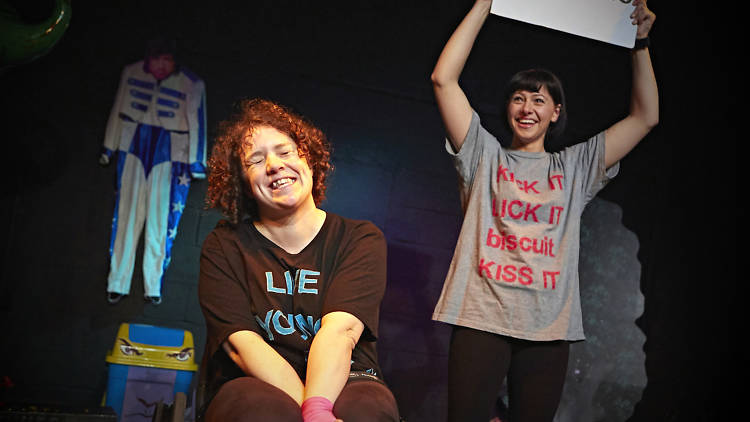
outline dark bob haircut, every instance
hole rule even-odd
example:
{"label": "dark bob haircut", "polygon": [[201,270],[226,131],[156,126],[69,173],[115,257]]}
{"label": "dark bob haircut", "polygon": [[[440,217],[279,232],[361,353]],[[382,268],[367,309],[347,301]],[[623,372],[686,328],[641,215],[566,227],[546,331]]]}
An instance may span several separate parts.
{"label": "dark bob haircut", "polygon": [[209,184],[206,199],[206,207],[220,210],[232,223],[237,223],[246,216],[254,220],[258,218],[257,204],[245,181],[245,169],[241,156],[243,149],[249,146],[249,137],[255,129],[264,126],[271,127],[290,137],[297,146],[300,157],[305,158],[312,172],[312,195],[317,206],[325,199],[326,179],[333,167],[330,163],[330,146],[323,132],[305,118],[284,106],[265,99],[248,99],[240,102],[235,113],[227,120],[221,122],[208,164],[209,169],[208,180]]}
{"label": "dark bob haircut", "polygon": [[[560,105],[560,113],[556,122],[551,122],[547,132],[549,138],[556,139],[564,132],[567,121],[567,115],[564,91],[561,82],[558,77],[551,72],[543,69],[531,69],[517,72],[510,80],[506,86],[504,94],[504,110],[506,110],[513,94],[518,90],[533,92],[538,92],[545,86],[556,105]],[[503,119],[507,130],[511,130],[507,119]]]}

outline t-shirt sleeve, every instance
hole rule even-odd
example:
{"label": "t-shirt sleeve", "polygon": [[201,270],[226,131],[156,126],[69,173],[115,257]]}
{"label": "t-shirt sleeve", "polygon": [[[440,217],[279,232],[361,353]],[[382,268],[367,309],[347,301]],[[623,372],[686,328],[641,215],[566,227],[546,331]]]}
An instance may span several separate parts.
{"label": "t-shirt sleeve", "polygon": [[207,327],[207,337],[206,352],[207,356],[212,356],[220,348],[221,344],[232,333],[243,330],[255,331],[262,335],[262,330],[254,319],[246,283],[244,283],[244,272],[239,255],[239,251],[232,251],[232,241],[222,241],[221,231],[216,230],[207,236],[203,244],[200,261],[199,292],[199,299]]}
{"label": "t-shirt sleeve", "polygon": [[497,139],[482,126],[479,115],[472,109],[472,116],[470,126],[465,137],[460,150],[456,153],[451,143],[446,139],[446,150],[453,160],[454,166],[458,175],[459,189],[461,196],[462,205],[466,206],[466,202],[470,196],[476,173],[481,160],[490,156],[494,156],[495,151],[500,148],[500,144]]}
{"label": "t-shirt sleeve", "polygon": [[386,242],[383,233],[370,222],[359,222],[348,237],[348,241],[342,244],[326,295],[323,306],[322,315],[336,311],[342,311],[352,314],[366,326],[362,338],[369,341],[374,341],[377,337],[380,305],[384,294],[386,282]]}
{"label": "t-shirt sleeve", "polygon": [[583,193],[585,203],[588,203],[600,190],[606,186],[608,182],[616,176],[619,170],[619,162],[607,169],[605,163],[605,132],[601,132],[587,141],[572,146],[566,149],[563,153],[568,157],[564,160],[572,160],[577,171],[576,177],[580,179],[580,188]]}

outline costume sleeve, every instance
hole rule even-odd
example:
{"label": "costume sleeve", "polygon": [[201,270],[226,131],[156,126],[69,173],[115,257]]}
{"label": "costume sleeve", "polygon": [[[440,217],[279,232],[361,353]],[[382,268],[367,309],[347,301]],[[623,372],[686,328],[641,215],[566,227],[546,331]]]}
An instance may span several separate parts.
{"label": "costume sleeve", "polygon": [[566,162],[572,161],[576,170],[576,178],[579,179],[578,186],[581,190],[584,196],[585,203],[588,203],[601,189],[605,187],[610,180],[616,176],[619,171],[619,162],[607,169],[605,163],[605,132],[603,131],[586,141],[572,146],[564,150],[563,154],[567,155]]}
{"label": "costume sleeve", "polygon": [[377,337],[380,305],[384,294],[386,282],[386,243],[385,238],[381,231],[371,223],[362,221],[353,229],[348,242],[342,244],[328,290],[323,304],[322,315],[336,311],[342,311],[352,314],[366,326],[362,338],[373,342]]}
{"label": "costume sleeve", "polygon": [[122,103],[126,97],[127,89],[128,67],[126,66],[121,73],[120,80],[114,103],[111,109],[106,127],[104,140],[101,153],[105,154],[110,159],[119,146],[121,132],[122,130],[122,121],[119,116],[122,107]]}
{"label": "costume sleeve", "polygon": [[207,145],[206,124],[207,120],[205,83],[201,80],[197,80],[194,84],[189,100],[188,107],[189,143],[189,161],[191,174],[193,178],[202,179],[206,177],[206,153]]}
{"label": "costume sleeve", "polygon": [[220,348],[221,344],[230,334],[242,330],[249,330],[257,332],[262,335],[262,331],[253,316],[252,307],[244,278],[244,268],[240,260],[240,252],[233,249],[235,243],[228,241],[222,242],[216,230],[209,234],[204,242],[200,259],[199,300],[207,325],[207,339],[206,352],[207,356],[211,356]]}

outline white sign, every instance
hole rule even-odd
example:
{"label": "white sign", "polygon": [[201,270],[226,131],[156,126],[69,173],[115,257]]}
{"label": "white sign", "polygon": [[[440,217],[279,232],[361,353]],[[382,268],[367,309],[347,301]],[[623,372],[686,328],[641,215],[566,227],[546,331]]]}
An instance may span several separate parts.
{"label": "white sign", "polygon": [[492,4],[491,13],[512,19],[546,27],[597,40],[629,48],[633,48],[637,26],[633,25],[630,16],[634,9],[631,0],[495,0]]}

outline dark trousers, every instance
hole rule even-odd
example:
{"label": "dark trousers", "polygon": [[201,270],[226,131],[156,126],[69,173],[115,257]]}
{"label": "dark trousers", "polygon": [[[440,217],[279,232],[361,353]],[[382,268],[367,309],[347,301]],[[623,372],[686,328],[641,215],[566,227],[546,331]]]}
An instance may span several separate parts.
{"label": "dark trousers", "polygon": [[449,355],[448,422],[487,422],[504,381],[507,375],[508,401],[508,411],[511,422],[552,421],[559,403],[567,370],[569,343],[565,341],[538,342],[522,340],[454,325],[450,343]]}
{"label": "dark trousers", "polygon": [[[300,406],[285,392],[265,382],[253,377],[241,377],[231,380],[222,386],[212,400],[205,414],[204,422],[260,421],[269,422],[302,422]],[[336,417],[347,422],[399,422],[397,405],[393,395],[384,383],[363,377],[351,377],[335,402],[333,412]]]}

